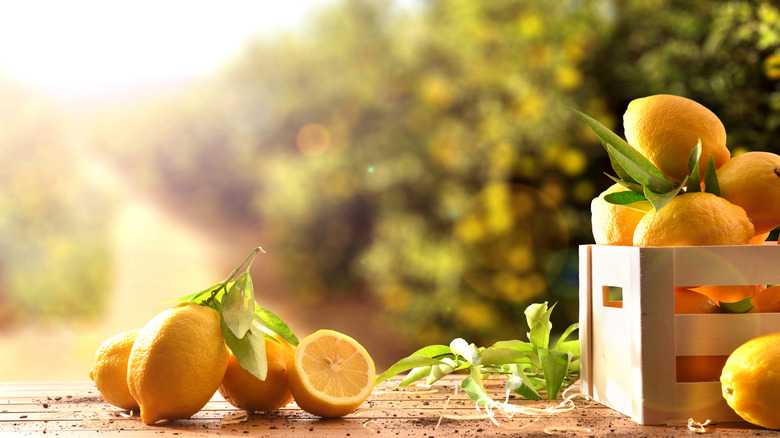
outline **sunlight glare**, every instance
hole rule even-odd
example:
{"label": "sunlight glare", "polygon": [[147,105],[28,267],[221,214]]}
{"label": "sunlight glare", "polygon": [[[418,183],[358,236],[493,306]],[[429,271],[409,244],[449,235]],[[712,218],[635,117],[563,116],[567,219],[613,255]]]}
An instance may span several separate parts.
{"label": "sunlight glare", "polygon": [[6,77],[57,95],[81,96],[141,85],[160,84],[201,76],[214,70],[237,53],[249,37],[268,35],[275,32],[300,26],[314,8],[329,0],[286,0],[282,2],[257,0],[197,1],[172,0],[160,1],[143,0],[106,2],[98,0],[30,0],[32,1],[0,1],[0,78]]}

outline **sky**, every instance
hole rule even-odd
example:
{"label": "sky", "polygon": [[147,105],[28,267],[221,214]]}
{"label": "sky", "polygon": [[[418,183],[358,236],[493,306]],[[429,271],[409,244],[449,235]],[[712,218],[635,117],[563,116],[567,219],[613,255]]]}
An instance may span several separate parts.
{"label": "sky", "polygon": [[238,52],[249,37],[269,35],[282,30],[296,30],[319,8],[335,0],[328,0],[103,0],[0,0],[0,75],[52,95],[69,98],[79,98],[157,83],[166,83],[203,76],[217,69]]}

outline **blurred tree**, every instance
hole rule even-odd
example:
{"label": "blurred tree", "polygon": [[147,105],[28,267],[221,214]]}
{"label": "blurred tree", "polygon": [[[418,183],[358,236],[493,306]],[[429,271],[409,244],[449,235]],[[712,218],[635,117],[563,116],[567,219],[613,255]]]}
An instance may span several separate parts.
{"label": "blurred tree", "polygon": [[0,152],[4,165],[0,170],[0,328],[9,328],[18,323],[79,319],[96,317],[105,304],[110,273],[107,240],[107,201],[105,194],[94,188],[83,174],[61,110],[12,83],[0,82],[0,116],[4,122],[0,134]]}
{"label": "blurred tree", "polygon": [[[780,78],[777,10],[768,2],[644,1],[572,0],[563,2],[498,0],[489,2],[430,0],[410,13],[387,2],[342,0],[303,33],[255,42],[209,89],[104,119],[100,138],[107,150],[124,159],[134,156],[134,172],[151,190],[162,189],[176,195],[186,215],[210,214],[230,224],[239,221],[260,227],[292,298],[313,305],[335,296],[369,294],[380,299],[384,309],[376,323],[400,334],[409,344],[443,342],[458,335],[480,343],[522,335],[522,312],[528,303],[545,300],[559,303],[558,320],[567,323],[577,320],[577,245],[591,242],[589,200],[611,183],[601,172],[608,170],[607,157],[594,135],[570,111],[577,107],[619,131],[620,117],[630,99],[656,93],[682,94],[700,101],[723,118],[732,148],[769,149],[777,127],[777,82]],[[133,131],[131,139],[114,133]]]}
{"label": "blurred tree", "polygon": [[665,93],[682,95],[693,99],[708,107],[722,119],[728,134],[728,145],[733,153],[748,150],[780,150],[774,143],[780,124],[780,96],[778,92],[780,48],[780,11],[772,1],[738,1],[724,2],[656,0],[619,2],[614,9],[615,15],[612,26],[587,62],[586,74],[593,77],[614,114],[621,114],[630,100],[650,94]]}

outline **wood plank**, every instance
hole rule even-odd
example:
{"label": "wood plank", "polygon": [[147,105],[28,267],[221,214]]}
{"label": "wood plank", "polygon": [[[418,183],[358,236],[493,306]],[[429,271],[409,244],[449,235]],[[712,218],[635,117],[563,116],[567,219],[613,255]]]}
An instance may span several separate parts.
{"label": "wood plank", "polygon": [[[115,435],[131,437],[160,436],[192,437],[231,436],[289,436],[294,433],[307,436],[338,437],[375,435],[408,437],[497,436],[578,436],[597,437],[634,435],[639,434],[650,437],[681,435],[690,436],[690,432],[683,423],[670,426],[640,426],[628,417],[602,405],[579,402],[576,409],[547,416],[517,414],[511,418],[496,414],[497,425],[486,417],[474,418],[477,412],[473,403],[461,391],[455,392],[462,376],[449,376],[431,387],[398,388],[398,379],[379,385],[360,409],[345,418],[323,420],[302,411],[293,403],[275,412],[249,414],[240,422],[231,424],[229,419],[245,413],[232,407],[218,394],[198,413],[189,419],[144,425],[136,412],[132,415],[105,403],[91,382],[23,383],[0,383],[0,437],[57,435],[61,437]],[[745,423],[725,424],[708,427],[708,431],[722,432],[729,436],[775,436],[774,432],[753,427]],[[561,401],[532,401],[511,397],[511,405],[539,408],[558,405]],[[488,391],[497,400],[504,401],[503,379],[488,381]]]}

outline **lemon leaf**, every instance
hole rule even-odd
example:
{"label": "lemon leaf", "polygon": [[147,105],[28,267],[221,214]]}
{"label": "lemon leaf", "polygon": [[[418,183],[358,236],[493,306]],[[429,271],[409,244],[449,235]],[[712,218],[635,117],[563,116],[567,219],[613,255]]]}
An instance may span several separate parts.
{"label": "lemon leaf", "polygon": [[481,360],[483,365],[499,365],[515,363],[529,363],[532,361],[528,356],[528,352],[524,352],[508,348],[489,347],[481,351]]}
{"label": "lemon leaf", "polygon": [[261,380],[265,380],[267,373],[267,362],[265,344],[265,338],[262,332],[258,333],[251,327],[242,338],[236,337],[233,332],[226,324],[224,318],[221,319],[223,337],[228,347],[235,356],[239,364],[243,368],[254,376]]}
{"label": "lemon leaf", "polygon": [[713,157],[710,155],[708,162],[705,172],[705,191],[720,197],[720,191],[716,168]]}
{"label": "lemon leaf", "polygon": [[644,188],[641,184],[634,182],[630,182],[613,176],[605,173],[606,177],[607,176],[615,182],[623,186],[636,193],[643,195]]}
{"label": "lemon leaf", "polygon": [[541,400],[541,396],[536,388],[540,382],[536,379],[536,384],[528,377],[521,366],[515,366],[511,375],[508,379],[505,388],[531,400]]}
{"label": "lemon leaf", "polygon": [[483,383],[481,374],[477,371],[475,372],[476,369],[472,369],[470,375],[463,379],[461,383],[461,389],[468,395],[470,399],[478,404],[483,405],[489,403],[494,403],[491,397],[488,395]]}
{"label": "lemon leaf", "polygon": [[565,345],[572,345],[573,342],[577,342],[577,352],[575,352],[575,356],[579,356],[578,352],[579,350],[579,345],[578,341],[571,341],[567,341],[568,337],[575,331],[579,329],[579,323],[573,323],[564,331],[558,339],[556,343],[555,350],[560,351],[566,351],[570,348],[561,348]]}
{"label": "lemon leaf", "polygon": [[688,180],[688,176],[681,185],[670,191],[661,193],[656,192],[645,186],[645,196],[650,203],[652,203],[654,209],[657,211],[664,207],[664,206],[676,196],[678,195],[682,188]]}
{"label": "lemon leaf", "polygon": [[222,315],[227,325],[237,338],[242,338],[250,328],[254,317],[254,310],[255,302],[252,282],[248,272],[244,272],[235,280],[226,293],[222,302]]}
{"label": "lemon leaf", "polygon": [[544,376],[548,399],[552,400],[556,398],[559,390],[563,384],[572,356],[572,352],[561,352],[552,350],[546,349],[539,349],[539,356]]}
{"label": "lemon leaf", "polygon": [[282,319],[270,311],[264,308],[255,302],[254,313],[254,320],[262,326],[274,332],[287,342],[293,346],[297,346],[299,341],[290,328]]}
{"label": "lemon leaf", "polygon": [[701,181],[699,165],[702,148],[701,140],[700,137],[696,145],[689,156],[688,164],[689,176],[686,191],[690,193],[697,192],[701,192]]}
{"label": "lemon leaf", "polygon": [[631,191],[625,191],[621,192],[616,192],[610,193],[604,196],[604,200],[608,202],[613,204],[622,205],[629,204],[637,202],[647,201],[647,198],[641,194]]}
{"label": "lemon leaf", "polygon": [[533,353],[533,345],[527,342],[518,340],[509,340],[507,341],[499,341],[495,343],[489,348],[502,349],[509,349],[528,354]]}
{"label": "lemon leaf", "polygon": [[548,348],[550,335],[552,328],[552,324],[550,321],[550,315],[555,305],[548,308],[547,302],[542,303],[532,304],[524,310],[529,328],[528,337],[531,344],[537,348]]}
{"label": "lemon leaf", "polygon": [[[673,181],[669,179],[645,157],[619,136],[591,117],[579,111],[574,110],[577,115],[584,120],[599,138],[607,150],[610,154],[610,160],[614,159],[635,181],[645,185],[637,176],[633,170],[635,168],[639,168],[653,177],[654,184],[662,184],[659,186],[653,186],[656,191],[668,191],[672,188],[664,189],[665,185],[674,185]],[[621,171],[615,170],[620,175]],[[654,181],[656,177],[659,181]],[[632,168],[626,168],[627,165]]]}
{"label": "lemon leaf", "polygon": [[639,185],[627,171],[623,167],[620,163],[611,152],[607,148],[607,151],[611,166],[617,175],[619,179],[628,183]]}
{"label": "lemon leaf", "polygon": [[612,144],[605,144],[605,146],[610,153],[614,155],[615,159],[620,163],[623,168],[633,179],[646,188],[650,188],[653,192],[664,193],[669,192],[675,189],[676,183],[663,175],[652,164],[648,164],[658,172],[652,171],[646,166],[633,161],[633,159],[617,149]]}
{"label": "lemon leaf", "polygon": [[[429,365],[427,366],[417,367],[412,369],[407,375],[399,384],[400,387],[408,386],[430,374],[431,368],[433,368]],[[380,383],[380,381],[376,383]]]}
{"label": "lemon leaf", "polygon": [[751,297],[747,297],[735,302],[719,302],[719,304],[724,313],[747,313],[754,307],[751,301]]}
{"label": "lemon leaf", "polygon": [[414,356],[420,356],[432,358],[433,357],[440,356],[453,353],[450,347],[445,345],[436,345],[432,345],[425,347],[419,349],[412,354]]}
{"label": "lemon leaf", "polygon": [[[378,384],[399,374],[406,371],[417,368],[429,367],[433,365],[438,365],[443,364],[443,361],[439,359],[420,356],[409,356],[398,361],[392,365],[383,373],[376,377],[375,384]],[[425,372],[419,371],[420,375],[415,381],[430,375],[430,368]],[[413,383],[413,381],[408,383],[409,384]]]}

